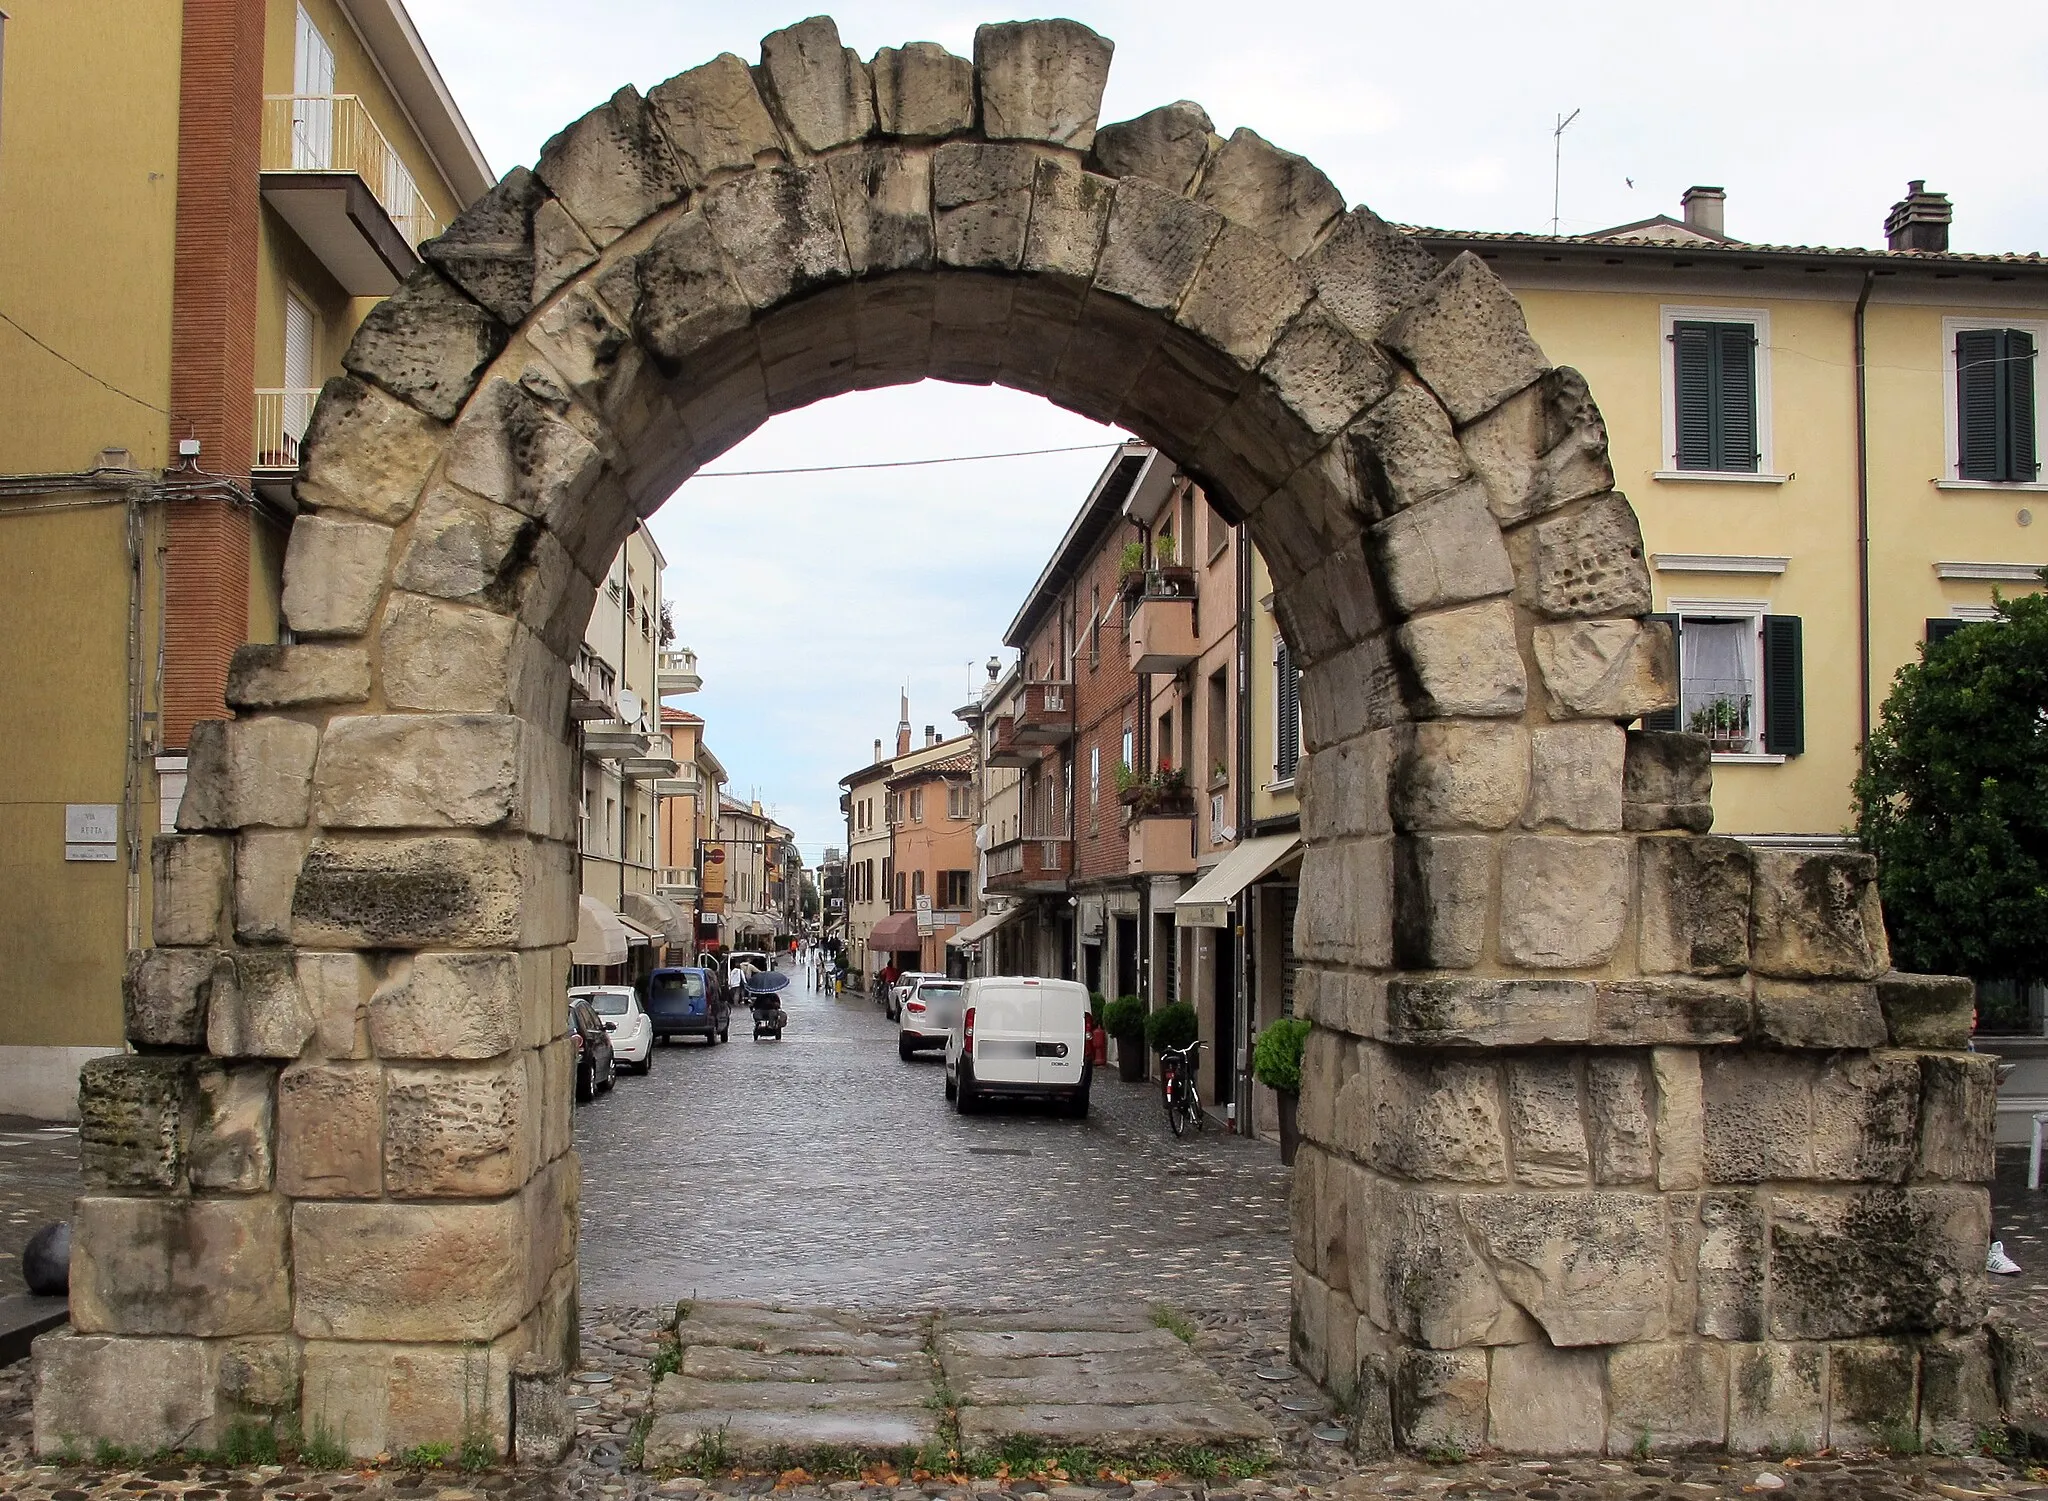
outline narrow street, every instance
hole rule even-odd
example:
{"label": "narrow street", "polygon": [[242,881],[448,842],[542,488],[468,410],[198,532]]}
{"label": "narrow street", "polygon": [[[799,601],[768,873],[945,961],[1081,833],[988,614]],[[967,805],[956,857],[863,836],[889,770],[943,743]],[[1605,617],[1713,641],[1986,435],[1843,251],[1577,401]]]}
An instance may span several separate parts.
{"label": "narrow street", "polygon": [[683,1297],[768,1298],[904,1310],[934,1306],[994,1308],[1137,1300],[1192,1310],[1285,1310],[1288,1288],[1288,1177],[1275,1146],[1212,1130],[1179,1142],[1170,1137],[1151,1085],[1124,1085],[1112,1069],[1096,1073],[1090,1119],[1080,1123],[1028,1105],[962,1118],[944,1101],[940,1055],[899,1060],[895,1026],[867,996],[826,997],[804,974],[788,991],[789,1027],[782,1042],[752,1041],[745,1011],[735,1011],[729,1044],[674,1043],[656,1050],[650,1076],[622,1075],[614,1091],[577,1110],[576,1137],[583,1170],[581,1265],[584,1307],[669,1302]]}

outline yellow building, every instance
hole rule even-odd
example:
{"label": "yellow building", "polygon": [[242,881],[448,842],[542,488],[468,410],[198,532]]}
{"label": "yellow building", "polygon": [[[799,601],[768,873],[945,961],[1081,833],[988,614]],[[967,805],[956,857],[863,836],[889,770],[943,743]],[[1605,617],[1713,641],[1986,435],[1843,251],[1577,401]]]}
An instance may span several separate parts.
{"label": "yellow building", "polygon": [[1860,747],[1897,671],[1930,635],[1988,614],[1995,590],[2030,591],[2048,554],[2048,533],[2032,529],[2042,500],[2035,353],[2048,335],[2048,260],[1948,252],[1949,202],[1915,182],[1885,220],[1885,251],[1756,246],[1725,235],[1721,189],[1690,189],[1681,219],[1662,217],[1584,237],[1416,232],[1440,256],[1468,249],[1484,257],[1521,299],[1531,330],[1551,360],[1584,373],[1608,426],[1615,477],[1641,519],[1657,609],[1679,625],[1681,706],[1665,723],[1714,736],[1716,830],[1737,834],[1839,837],[1852,825],[1850,791]]}
{"label": "yellow building", "polygon": [[150,839],[175,816],[191,724],[225,715],[226,666],[239,644],[278,640],[280,576],[300,430],[359,321],[419,260],[416,248],[491,183],[491,174],[398,0],[188,0],[182,7],[117,0],[8,0],[0,71],[0,601],[10,651],[0,663],[0,717],[17,731],[0,738],[0,1112],[70,1115],[78,1063],[122,1041],[120,981],[127,950],[149,942]]}

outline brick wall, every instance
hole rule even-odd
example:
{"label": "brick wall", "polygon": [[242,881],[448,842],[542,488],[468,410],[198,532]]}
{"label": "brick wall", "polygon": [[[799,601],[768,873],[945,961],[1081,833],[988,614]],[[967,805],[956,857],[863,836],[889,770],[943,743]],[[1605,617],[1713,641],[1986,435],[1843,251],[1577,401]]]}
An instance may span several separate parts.
{"label": "brick wall", "polygon": [[[1118,565],[1124,542],[1138,534],[1129,525],[1112,526],[1072,585],[1079,629],[1074,673],[1077,725],[1075,742],[1075,879],[1125,878],[1128,871],[1128,837],[1117,796],[1116,769],[1122,758],[1122,738],[1127,725],[1138,737],[1137,679],[1130,669],[1123,613],[1116,594]],[[1092,801],[1090,795],[1091,754],[1099,758],[1099,789]],[[1092,613],[1102,622],[1091,631],[1086,623]]]}

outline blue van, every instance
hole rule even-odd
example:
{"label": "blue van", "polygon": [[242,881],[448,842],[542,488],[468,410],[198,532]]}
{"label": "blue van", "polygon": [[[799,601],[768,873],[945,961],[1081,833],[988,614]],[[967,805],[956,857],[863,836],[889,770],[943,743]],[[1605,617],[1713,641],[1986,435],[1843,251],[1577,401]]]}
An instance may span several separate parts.
{"label": "blue van", "polygon": [[715,969],[692,967],[665,967],[652,970],[638,985],[640,1004],[651,1022],[655,1038],[665,1045],[671,1036],[698,1036],[713,1044],[728,1041],[730,1023],[728,998],[720,976]]}

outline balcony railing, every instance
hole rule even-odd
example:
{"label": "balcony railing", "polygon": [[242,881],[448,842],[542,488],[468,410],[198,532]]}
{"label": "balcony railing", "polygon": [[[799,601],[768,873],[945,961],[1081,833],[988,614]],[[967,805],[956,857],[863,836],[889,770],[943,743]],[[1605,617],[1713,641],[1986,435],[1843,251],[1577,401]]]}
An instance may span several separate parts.
{"label": "balcony railing", "polygon": [[1741,679],[1698,679],[1682,680],[1681,728],[1707,737],[1714,753],[1742,753],[1756,750],[1755,696],[1751,682]]}
{"label": "balcony railing", "polygon": [[319,389],[259,388],[254,392],[254,467],[258,469],[297,470],[300,444],[319,394]]}
{"label": "balcony railing", "polygon": [[698,877],[694,868],[658,868],[656,886],[658,894],[671,899],[695,899],[698,894]]}
{"label": "balcony railing", "polygon": [[267,96],[264,101],[260,164],[262,172],[353,172],[363,180],[409,245],[414,247],[440,233],[441,226],[410,173],[357,94]]}
{"label": "balcony railing", "polygon": [[696,653],[691,648],[664,651],[659,655],[657,696],[664,697],[694,693],[702,688]]}
{"label": "balcony railing", "polygon": [[1015,740],[1020,745],[1044,745],[1061,743],[1073,736],[1073,686],[1065,681],[1032,681],[1025,685],[1016,713]]}
{"label": "balcony railing", "polygon": [[1046,890],[1063,889],[1071,868],[1071,842],[1065,839],[1045,840],[1027,837],[997,846],[989,852],[986,886],[992,891]]}

